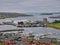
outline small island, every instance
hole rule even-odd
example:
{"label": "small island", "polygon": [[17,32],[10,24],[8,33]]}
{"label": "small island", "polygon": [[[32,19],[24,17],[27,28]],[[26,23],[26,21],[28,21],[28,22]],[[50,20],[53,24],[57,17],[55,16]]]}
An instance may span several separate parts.
{"label": "small island", "polygon": [[48,18],[60,18],[60,14],[59,16],[52,16]]}

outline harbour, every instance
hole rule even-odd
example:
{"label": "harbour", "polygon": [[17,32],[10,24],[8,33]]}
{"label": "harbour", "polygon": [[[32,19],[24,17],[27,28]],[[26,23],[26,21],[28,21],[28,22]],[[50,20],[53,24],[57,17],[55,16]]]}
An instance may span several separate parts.
{"label": "harbour", "polygon": [[[50,42],[52,38],[55,40],[56,39],[56,41],[60,39],[60,36],[59,35],[60,35],[60,30],[59,29],[55,29],[50,27],[46,27],[46,26],[21,26],[19,27],[16,25],[21,24],[23,22],[25,23],[27,22],[31,24],[31,22],[34,24],[37,24],[37,22],[40,22],[38,24],[44,24],[44,23],[42,23],[43,20],[45,22],[48,21],[46,20],[46,17],[42,18],[38,20],[38,18],[36,20],[31,20],[30,16],[28,19],[30,20],[28,20],[26,19],[24,20],[24,19],[20,19],[23,18],[22,16],[21,18],[17,17],[16,18],[10,18],[8,19],[7,17],[6,19],[2,19],[2,20],[0,20],[0,21],[3,21],[1,22],[0,29],[1,31],[0,32],[3,33],[3,36],[2,37],[4,37],[5,39],[2,38],[0,38],[1,39],[1,41],[3,40],[4,41],[6,42],[6,41],[9,41],[12,40],[13,42],[15,42],[15,43],[13,43],[14,45],[19,45],[20,44],[22,45],[22,44],[25,45],[26,44],[26,45],[29,45],[30,43],[29,43],[31,41],[27,42],[28,40],[31,40],[32,41],[32,40],[35,41],[35,42],[32,42],[31,44],[33,45],[34,44],[36,45],[36,43],[38,43],[38,40],[42,40],[42,42],[44,42],[44,40],[46,40],[47,39]],[[55,45],[59,45],[59,40],[58,43],[56,42]],[[33,19],[34,19],[35,15],[34,15]],[[14,19],[14,23],[12,23]],[[5,34],[9,34],[7,36]],[[53,45],[53,43],[49,43]],[[42,44],[45,44],[46,42],[45,43],[42,43]],[[22,31],[19,30],[22,29]],[[6,37],[8,40],[6,40]],[[30,35],[31,32],[32,34]],[[24,17],[25,19],[26,17]],[[14,26],[13,24],[15,24]],[[19,42],[18,40],[20,40]],[[17,41],[16,43],[15,41]],[[41,20],[41,19],[43,19]],[[18,23],[18,22],[20,22]],[[15,30],[17,30],[15,31]],[[9,37],[11,37],[9,38]],[[13,37],[15,37],[13,38]],[[21,37],[23,37],[21,38]],[[10,38],[12,38],[10,39]],[[23,40],[23,39],[25,39]],[[37,42],[35,43],[35,42]],[[41,44],[39,43],[39,44]],[[39,16],[39,15],[38,15]],[[50,16],[50,15],[49,16]],[[41,16],[40,16],[41,17]],[[30,18],[30,19],[29,18]],[[47,18],[48,19],[48,18]],[[38,20],[38,21],[37,21]],[[54,20],[53,20],[54,21]],[[24,22],[25,21],[25,22]],[[51,21],[52,22],[52,21]],[[3,22],[3,23],[2,23]],[[34,22],[34,23],[33,23]],[[30,36],[29,35],[30,35]],[[20,37],[20,38],[19,37]],[[27,37],[28,37],[28,38]],[[16,38],[16,39],[15,39]],[[25,41],[25,42],[24,42]],[[40,42],[40,41],[39,41]],[[5,44],[5,43],[4,43]]]}
{"label": "harbour", "polygon": [[58,0],[0,0],[0,45],[60,45],[60,1]]}

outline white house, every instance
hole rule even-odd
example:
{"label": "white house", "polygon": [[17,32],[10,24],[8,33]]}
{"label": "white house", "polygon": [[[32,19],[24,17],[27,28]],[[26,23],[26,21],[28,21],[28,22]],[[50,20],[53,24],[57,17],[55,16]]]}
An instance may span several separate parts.
{"label": "white house", "polygon": [[14,20],[13,24],[14,22],[14,24],[18,24],[18,22],[23,22],[25,24],[30,22],[34,22],[30,20]]}

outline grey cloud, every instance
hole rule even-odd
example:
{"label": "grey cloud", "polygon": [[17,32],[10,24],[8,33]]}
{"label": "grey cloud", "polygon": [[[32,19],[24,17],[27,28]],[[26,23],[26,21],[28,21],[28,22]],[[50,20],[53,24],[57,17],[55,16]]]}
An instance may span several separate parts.
{"label": "grey cloud", "polygon": [[48,11],[46,12],[51,11],[60,11],[60,1],[58,0],[0,0],[0,11],[13,11],[26,12],[41,12]]}

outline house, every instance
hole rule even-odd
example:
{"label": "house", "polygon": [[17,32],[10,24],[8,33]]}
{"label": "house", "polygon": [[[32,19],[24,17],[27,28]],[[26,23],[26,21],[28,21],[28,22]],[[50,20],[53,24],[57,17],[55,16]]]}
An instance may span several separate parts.
{"label": "house", "polygon": [[13,20],[5,20],[1,23],[5,24],[9,24],[7,25],[12,24],[13,24]]}

